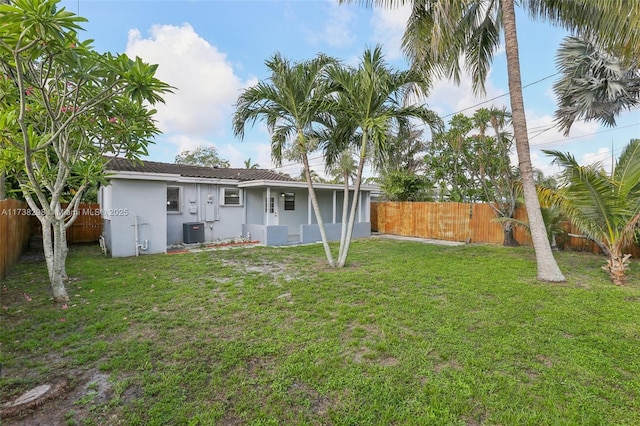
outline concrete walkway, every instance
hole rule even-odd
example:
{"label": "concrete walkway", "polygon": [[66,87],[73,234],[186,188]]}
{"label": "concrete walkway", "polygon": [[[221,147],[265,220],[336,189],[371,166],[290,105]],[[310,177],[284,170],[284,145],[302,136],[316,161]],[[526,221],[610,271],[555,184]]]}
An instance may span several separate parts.
{"label": "concrete walkway", "polygon": [[415,237],[395,235],[372,232],[371,236],[373,237],[391,239],[403,241],[420,242],[420,243],[440,245],[451,246],[456,246],[465,245],[465,243],[463,242],[449,241],[445,240],[429,239]]}

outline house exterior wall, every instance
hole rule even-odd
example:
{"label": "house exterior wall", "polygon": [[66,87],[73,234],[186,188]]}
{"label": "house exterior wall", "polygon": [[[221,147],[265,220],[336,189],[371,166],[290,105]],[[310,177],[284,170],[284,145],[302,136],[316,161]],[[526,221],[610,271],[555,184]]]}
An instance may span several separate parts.
{"label": "house exterior wall", "polygon": [[205,228],[204,237],[205,241],[212,241],[222,239],[241,237],[244,220],[244,212],[243,191],[241,191],[241,204],[237,206],[224,206],[224,188],[234,188],[234,186],[202,183],[189,183],[167,182],[167,187],[175,187],[180,189],[179,212],[167,212],[167,241],[169,245],[184,243],[183,227],[184,223],[203,223]]}
{"label": "house exterior wall", "polygon": [[[316,223],[311,225],[301,225],[301,234],[300,243],[309,243],[321,241],[319,226]],[[371,236],[371,226],[370,222],[356,222],[353,229],[352,238],[363,238]],[[341,236],[342,224],[340,223],[330,223],[325,225],[325,231],[328,241],[339,241]]]}
{"label": "house exterior wall", "polygon": [[[333,191],[328,191],[316,190],[316,196],[319,206],[321,215],[324,223],[331,223],[333,220]],[[308,203],[311,209],[311,223],[316,224],[318,223],[312,206]],[[307,221],[303,222],[307,224]]]}
{"label": "house exterior wall", "polygon": [[[307,223],[308,217],[308,197],[306,191],[296,190],[278,190],[276,193],[279,216],[279,225],[284,225],[288,226],[288,230],[287,235],[300,235],[299,227],[301,224]],[[286,192],[291,193],[291,192],[295,194],[294,201],[294,210],[285,210],[285,201],[281,194]]]}
{"label": "house exterior wall", "polygon": [[166,232],[167,223],[166,218],[166,183],[161,181],[147,181],[113,180],[110,185],[102,188],[101,205],[101,211],[103,218],[109,224],[105,228],[109,234],[104,238],[113,257],[136,256],[136,236],[134,230],[136,221],[138,228],[138,243],[144,246],[137,252],[141,254],[164,253],[167,247]]}
{"label": "house exterior wall", "polygon": [[[245,205],[246,201],[245,196],[245,190],[241,189],[240,192],[240,198],[241,204],[238,206],[225,206],[223,200],[220,204],[220,210],[219,221],[213,225],[213,240],[218,239],[237,238],[242,235],[242,226],[245,222]],[[230,186],[220,185],[220,197],[224,188],[234,188],[234,186]]]}
{"label": "house exterior wall", "polygon": [[[264,224],[264,201],[262,195],[262,190],[248,189],[244,191],[245,195],[246,215],[246,224]],[[243,235],[246,236],[246,234],[243,230]]]}

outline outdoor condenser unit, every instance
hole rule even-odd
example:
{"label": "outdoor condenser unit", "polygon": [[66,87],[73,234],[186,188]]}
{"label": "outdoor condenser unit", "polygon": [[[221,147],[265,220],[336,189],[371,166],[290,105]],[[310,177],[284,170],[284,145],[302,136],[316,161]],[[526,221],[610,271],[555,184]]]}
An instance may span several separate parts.
{"label": "outdoor condenser unit", "polygon": [[204,223],[200,222],[190,222],[188,223],[183,223],[183,243],[188,244],[201,243],[205,241],[205,237],[204,232],[205,228]]}

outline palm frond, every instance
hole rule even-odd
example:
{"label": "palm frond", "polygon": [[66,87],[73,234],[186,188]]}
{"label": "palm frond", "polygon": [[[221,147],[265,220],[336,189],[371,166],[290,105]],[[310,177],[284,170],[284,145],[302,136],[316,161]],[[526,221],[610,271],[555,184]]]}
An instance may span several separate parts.
{"label": "palm frond", "polygon": [[635,64],[625,65],[620,58],[609,53],[600,45],[588,39],[573,37],[567,37],[561,45],[557,53],[556,63],[563,77],[554,84],[554,91],[558,100],[558,107],[556,111],[556,121],[563,132],[567,134],[575,121],[579,119],[596,120],[608,126],[613,126],[616,122],[616,117],[622,111],[640,105],[640,71]]}

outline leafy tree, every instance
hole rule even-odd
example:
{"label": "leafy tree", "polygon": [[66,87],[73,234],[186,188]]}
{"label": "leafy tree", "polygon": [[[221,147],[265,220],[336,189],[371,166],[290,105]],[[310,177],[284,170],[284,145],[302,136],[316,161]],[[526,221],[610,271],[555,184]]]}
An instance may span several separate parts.
{"label": "leafy tree", "polygon": [[468,135],[473,126],[470,118],[460,114],[453,117],[449,122],[449,127],[446,131],[436,134],[427,149],[424,159],[426,173],[434,184],[440,201],[471,202],[480,199],[477,186],[474,182],[472,174],[469,170],[469,163],[475,163],[474,153],[470,151],[471,143],[467,143]]}
{"label": "leafy tree", "polygon": [[[1,172],[0,170],[0,201],[6,199],[6,172],[2,170]],[[9,0],[0,0],[0,4],[9,4]]]}
{"label": "leafy tree", "polygon": [[380,175],[378,182],[384,194],[385,198],[391,201],[425,201],[433,199],[433,184],[429,178],[424,175],[425,165],[425,152],[429,144],[422,138],[423,132],[414,125],[410,124],[409,126],[399,128],[395,132],[390,131],[388,136],[387,143],[386,155],[374,158],[375,168]]}
{"label": "leafy tree", "polygon": [[392,170],[384,174],[379,180],[380,187],[386,199],[390,201],[398,201],[402,202],[411,201],[433,201],[433,184],[427,176],[407,170]]}
{"label": "leafy tree", "polygon": [[208,167],[225,168],[229,168],[230,164],[228,160],[219,157],[217,150],[214,146],[202,146],[202,145],[193,150],[185,150],[179,153],[175,158],[175,164],[181,164]]}
{"label": "leafy tree", "polygon": [[609,274],[613,282],[618,285],[624,284],[628,260],[631,255],[623,252],[624,248],[633,242],[640,219],[640,139],[634,139],[623,150],[611,175],[607,175],[600,163],[581,167],[571,154],[557,151],[543,151],[554,158],[552,162],[563,167],[559,189],[542,191],[543,197],[550,203],[559,207],[571,220],[573,224],[591,239],[599,243],[609,258],[604,268]]}
{"label": "leafy tree", "polygon": [[118,155],[134,158],[146,153],[146,147],[158,131],[152,117],[155,112],[144,105],[162,101],[161,94],[170,90],[169,86],[154,77],[157,66],[147,64],[138,58],[133,60],[124,55],[100,54],[93,50],[89,41],[81,42],[75,34],[85,19],[57,7],[58,0],[14,0],[11,5],[0,5],[0,131],[0,169],[18,181],[22,194],[42,226],[44,252],[54,300],[59,302],[69,300],[64,283],[66,276],[65,264],[67,252],[66,230],[77,217],[77,207],[87,188],[102,180],[105,168],[105,154]]}
{"label": "leafy tree", "polygon": [[284,157],[302,161],[309,194],[318,225],[328,263],[333,267],[335,263],[329,246],[313,183],[308,157],[308,153],[317,150],[317,141],[310,137],[324,112],[322,101],[325,94],[323,72],[328,65],[336,61],[324,55],[319,55],[311,60],[293,63],[285,59],[280,54],[276,54],[265,62],[271,73],[269,79],[243,91],[237,101],[233,122],[234,134],[243,139],[247,122],[253,124],[258,120],[265,120],[271,135],[271,154],[276,164],[281,165]]}
{"label": "leafy tree", "polygon": [[434,128],[439,128],[440,121],[437,115],[423,106],[410,105],[407,101],[408,96],[418,93],[426,85],[422,74],[411,71],[399,71],[389,68],[384,60],[381,48],[378,46],[373,49],[366,49],[358,67],[352,67],[336,64],[328,67],[327,72],[332,92],[328,109],[340,121],[335,125],[347,135],[343,142],[355,142],[358,153],[358,163],[345,240],[341,241],[338,262],[339,267],[345,266],[352,236],[363,172],[365,163],[373,158],[385,158],[388,154],[387,138],[390,130],[394,124],[399,128],[408,126],[410,119],[419,119]]}
{"label": "leafy tree", "polygon": [[[480,201],[489,203],[498,218],[512,218],[518,203],[519,179],[517,171],[512,165],[509,157],[512,147],[513,136],[508,131],[510,115],[504,110],[480,108],[470,118],[461,113],[453,116],[448,130],[436,135],[425,158],[429,165],[428,172],[439,187],[441,194],[446,192],[450,200],[471,202]],[[512,221],[499,220],[504,230],[504,246],[518,245],[513,234]]]}
{"label": "leafy tree", "polygon": [[[411,0],[412,10],[403,39],[403,46],[413,65],[427,73],[453,78],[459,82],[463,65],[472,77],[475,90],[482,93],[494,54],[502,49],[500,34],[504,37],[513,124],[526,210],[530,221],[531,233],[537,261],[538,279],[555,282],[565,280],[554,258],[548,241],[534,182],[521,83],[518,42],[516,27],[515,0],[494,0],[489,2],[482,0]],[[526,0],[518,3],[534,18],[538,18],[588,36],[596,36],[608,45],[615,45],[626,51],[635,49],[640,41],[636,18],[640,13],[640,2],[613,2],[609,0],[592,0],[588,2],[545,0]],[[405,4],[405,0],[339,0],[343,3],[357,2],[385,7],[392,7]]]}
{"label": "leafy tree", "polygon": [[390,131],[387,137],[387,147],[385,156],[374,159],[375,163],[375,169],[379,171],[383,175],[388,172],[401,170],[415,173],[424,170],[424,154],[429,144],[423,138],[423,131],[418,129],[413,123],[407,126],[401,127],[394,132]]}

